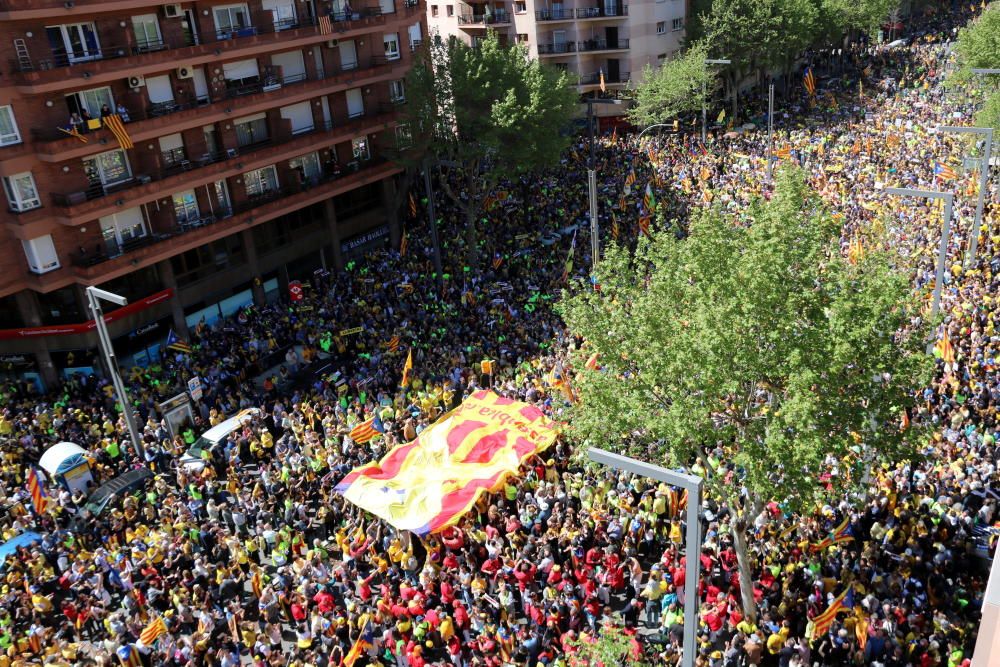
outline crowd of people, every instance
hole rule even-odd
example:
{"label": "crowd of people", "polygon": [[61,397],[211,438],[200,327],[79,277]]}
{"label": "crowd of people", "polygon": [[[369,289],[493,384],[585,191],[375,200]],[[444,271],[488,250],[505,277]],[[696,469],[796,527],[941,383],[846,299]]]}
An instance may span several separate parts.
{"label": "crowd of people", "polygon": [[[462,234],[441,233],[446,277],[434,276],[423,214],[407,222],[408,249],[381,250],[333,275],[317,275],[300,302],[259,305],[194,334],[192,353],[169,352],[159,365],[127,378],[147,453],[143,462],[132,448],[111,388],[100,378],[78,379],[43,397],[11,385],[0,398],[0,493],[8,502],[0,527],[4,540],[33,529],[42,541],[9,557],[0,576],[0,665],[320,665],[478,666],[571,664],[579,645],[620,625],[631,644],[627,660],[672,665],[679,661],[685,587],[681,537],[686,513],[670,488],[581,464],[565,441],[529,461],[501,493],[485,497],[461,524],[424,540],[386,525],[341,498],[333,489],[346,472],[411,439],[481,386],[540,407],[555,420],[565,416],[566,399],[548,379],[574,343],[554,312],[575,228],[585,228],[584,143],[574,145],[556,169],[505,185],[507,196],[485,213],[480,266],[469,266]],[[982,230],[971,229],[976,204],[969,174],[944,182],[934,163],[955,165],[967,146],[933,130],[941,124],[969,124],[977,100],[970,89],[945,87],[953,30],[979,8],[964,8],[945,17],[929,17],[904,48],[858,45],[812,99],[795,92],[776,119],[773,153],[806,169],[814,186],[845,221],[844,245],[888,243],[907,259],[917,290],[932,287],[940,214],[932,202],[888,199],[884,185],[959,191],[942,306],[954,354],[925,392],[916,418],[934,426],[923,463],[877,469],[864,505],[845,499],[810,516],[788,516],[774,503],[757,518],[750,550],[758,617],[748,617],[741,606],[729,509],[717,498],[705,498],[697,664],[709,667],[840,665],[959,667],[972,655],[986,572],[974,550],[996,517],[997,298],[1000,264],[997,198],[989,195]],[[641,139],[618,131],[604,134],[598,149],[604,242],[632,243],[642,232],[636,221],[644,185],[651,181],[677,234],[697,207],[715,204],[738,218],[753,197],[767,196],[767,133],[723,129],[706,144],[685,132]],[[46,447],[62,440],[83,445],[99,482],[147,464],[155,474],[144,486],[95,516],[83,509],[86,497],[49,485],[48,508],[39,516],[31,509],[24,478]],[[201,432],[246,407],[262,410],[195,466],[177,465],[191,438],[170,434],[155,405],[171,388],[196,374],[204,384],[191,431]],[[854,606],[821,633],[812,625],[848,582]],[[277,350],[285,350],[275,379],[258,388],[246,375]],[[355,425],[377,414],[386,429],[381,438],[359,445],[348,436]],[[854,539],[817,549],[812,546],[846,520]],[[438,203],[442,233],[461,217],[444,197]],[[980,233],[980,255],[966,267],[962,262],[970,233]],[[587,243],[578,243],[574,274],[586,279]],[[400,388],[400,370],[411,349],[414,363],[408,386]],[[318,360],[326,367],[321,374],[298,373]],[[622,202],[623,185],[633,171],[637,180]],[[495,360],[496,372],[483,375],[482,359]],[[714,466],[726,459],[722,450],[706,454]]]}

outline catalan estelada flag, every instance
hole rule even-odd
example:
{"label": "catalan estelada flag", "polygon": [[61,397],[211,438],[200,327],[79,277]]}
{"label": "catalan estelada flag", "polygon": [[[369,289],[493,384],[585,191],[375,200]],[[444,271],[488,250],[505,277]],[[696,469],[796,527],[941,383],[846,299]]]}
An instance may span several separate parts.
{"label": "catalan estelada flag", "polygon": [[170,350],[186,354],[190,354],[192,350],[191,346],[186,342],[181,339],[170,329],[168,332],[168,336],[166,340],[166,347]]}
{"label": "catalan estelada flag", "polygon": [[386,344],[387,351],[391,353],[397,351],[401,344],[401,339],[399,335],[394,335]]}
{"label": "catalan estelada flag", "polygon": [[365,444],[386,431],[380,419],[376,416],[358,424],[349,432],[349,436],[356,444]]}
{"label": "catalan estelada flag", "polygon": [[139,640],[144,646],[149,647],[162,635],[168,632],[166,625],[162,617],[157,617],[144,629],[140,635]]}
{"label": "catalan estelada flag", "polygon": [[945,329],[941,338],[935,343],[935,350],[940,358],[947,364],[953,364],[955,361],[955,355],[953,347],[950,341],[950,337],[947,329]]}
{"label": "catalan estelada flag", "polygon": [[411,442],[395,447],[379,461],[356,468],[341,480],[335,489],[350,502],[378,516],[398,529],[412,531],[421,536],[438,532],[459,522],[475,505],[481,495],[501,490],[509,477],[517,475],[522,462],[552,446],[560,427],[534,406],[502,397],[488,391],[479,391],[470,396],[456,409],[446,414]]}
{"label": "catalan estelada flag", "polygon": [[643,199],[643,204],[648,214],[653,215],[656,210],[656,203],[651,184],[647,183]]}
{"label": "catalan estelada flag", "polygon": [[811,620],[811,633],[807,627],[807,634],[811,641],[826,634],[832,625],[838,613],[848,609],[852,609],[854,605],[853,596],[853,587],[851,584],[845,591],[835,598],[829,607],[823,612]]}
{"label": "catalan estelada flag", "polygon": [[44,512],[47,505],[47,496],[41,479],[35,468],[29,468],[27,475],[27,487],[31,500],[32,506],[36,514],[40,515]]}
{"label": "catalan estelada flag", "polygon": [[816,80],[813,71],[811,67],[807,67],[803,77],[803,85],[810,96],[816,96]]}
{"label": "catalan estelada flag", "polygon": [[634,169],[631,169],[626,178],[624,182],[626,193],[630,191],[630,189],[634,184],[636,180],[636,175]]}
{"label": "catalan estelada flag", "polygon": [[410,192],[408,197],[409,205],[409,211],[412,218],[416,218],[418,211],[417,203],[414,196],[412,192]]}
{"label": "catalan estelada flag", "polygon": [[940,162],[935,162],[934,169],[934,173],[937,178],[944,180],[954,180],[958,178],[957,172],[948,164]]}
{"label": "catalan estelada flag", "polygon": [[850,525],[849,517],[845,517],[841,523],[833,529],[829,535],[819,542],[816,543],[811,547],[813,551],[820,551],[830,546],[854,540],[852,529]]}
{"label": "catalan estelada flag", "polygon": [[647,215],[645,216],[641,216],[638,220],[638,225],[640,232],[646,236],[646,237],[651,239],[650,226],[651,218]]}
{"label": "catalan estelada flag", "polygon": [[141,657],[137,648],[130,644],[126,644],[116,649],[116,654],[121,663],[122,667],[141,667],[143,663]]}
{"label": "catalan estelada flag", "polygon": [[118,114],[111,114],[103,118],[103,123],[115,136],[122,150],[130,149],[134,147],[133,143],[123,121]]}
{"label": "catalan estelada flag", "polygon": [[343,661],[344,667],[352,667],[355,663],[362,655],[366,651],[373,646],[373,635],[370,620],[362,632],[352,646],[348,653],[344,656]]}

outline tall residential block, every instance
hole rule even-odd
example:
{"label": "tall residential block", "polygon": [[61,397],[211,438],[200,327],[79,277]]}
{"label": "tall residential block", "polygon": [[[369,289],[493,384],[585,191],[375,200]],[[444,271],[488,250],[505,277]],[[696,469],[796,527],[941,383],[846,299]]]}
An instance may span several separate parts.
{"label": "tall residential block", "polygon": [[0,0],[0,171],[7,204],[0,233],[0,378],[51,383],[65,374],[97,369],[96,338],[85,305],[84,286],[95,285],[127,296],[131,304],[111,317],[110,332],[123,366],[141,365],[155,358],[170,328],[183,337],[198,321],[213,321],[250,303],[263,304],[288,288],[289,281],[304,280],[325,269],[332,271],[374,246],[399,240],[396,191],[401,168],[387,159],[409,136],[398,113],[406,98],[404,77],[426,29],[424,0],[265,0],[159,3],[143,0]]}

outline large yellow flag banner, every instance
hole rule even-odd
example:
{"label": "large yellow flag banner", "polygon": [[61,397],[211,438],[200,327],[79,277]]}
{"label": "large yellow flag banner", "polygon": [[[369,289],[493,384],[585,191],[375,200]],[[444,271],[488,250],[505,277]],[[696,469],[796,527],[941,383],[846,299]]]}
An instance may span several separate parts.
{"label": "large yellow flag banner", "polygon": [[412,442],[395,447],[380,461],[355,468],[338,484],[337,491],[354,504],[380,517],[398,529],[410,530],[419,535],[435,533],[455,524],[471,509],[482,494],[499,490],[509,476],[516,474],[522,462],[549,447],[557,437],[559,424],[547,418],[538,408],[480,390],[424,431]]}

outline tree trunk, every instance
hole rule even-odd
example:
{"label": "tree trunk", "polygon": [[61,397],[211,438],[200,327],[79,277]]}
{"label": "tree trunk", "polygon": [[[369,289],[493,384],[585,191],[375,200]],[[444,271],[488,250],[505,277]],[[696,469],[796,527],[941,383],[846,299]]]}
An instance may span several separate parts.
{"label": "tree trunk", "polygon": [[747,620],[755,624],[757,619],[757,607],[753,593],[753,576],[747,548],[746,523],[744,519],[733,521],[731,529],[738,565],[739,579],[742,607],[743,613]]}
{"label": "tree trunk", "polygon": [[739,73],[734,72],[730,75],[732,83],[731,87],[732,95],[732,111],[731,115],[734,128],[738,120],[738,110],[739,88]]}
{"label": "tree trunk", "polygon": [[471,205],[464,207],[465,216],[466,254],[466,263],[473,271],[478,265],[478,237],[476,208]]}

